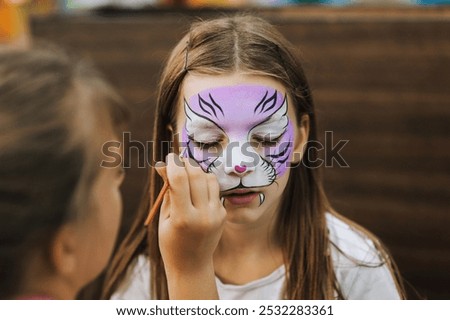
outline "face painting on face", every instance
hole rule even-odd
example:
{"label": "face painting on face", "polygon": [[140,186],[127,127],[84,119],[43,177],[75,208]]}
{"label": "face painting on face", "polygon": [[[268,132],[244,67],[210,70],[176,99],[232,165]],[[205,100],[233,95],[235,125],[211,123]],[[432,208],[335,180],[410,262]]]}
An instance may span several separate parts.
{"label": "face painting on face", "polygon": [[[287,115],[287,97],[271,87],[256,85],[236,85],[220,87],[204,90],[184,101],[184,109],[186,117],[186,122],[182,132],[182,138],[183,156],[192,158],[201,166],[204,171],[214,173],[217,177],[222,192],[238,188],[255,188],[267,186],[271,184],[286,172],[293,149],[293,127]],[[264,197],[261,193],[260,203],[264,202]]]}

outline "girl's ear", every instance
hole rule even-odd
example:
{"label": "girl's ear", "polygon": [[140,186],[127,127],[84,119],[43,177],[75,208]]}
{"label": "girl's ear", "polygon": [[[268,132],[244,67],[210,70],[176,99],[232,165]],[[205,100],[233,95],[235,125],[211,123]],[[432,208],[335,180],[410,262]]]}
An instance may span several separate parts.
{"label": "girl's ear", "polygon": [[297,129],[297,134],[294,147],[292,159],[291,163],[296,164],[300,163],[304,155],[304,153],[305,147],[308,141],[309,134],[310,120],[308,115],[304,114],[301,118],[300,121],[300,125]]}
{"label": "girl's ear", "polygon": [[69,223],[69,224],[64,225],[57,231],[50,248],[50,261],[53,266],[56,273],[64,277],[71,277],[76,271],[77,258],[76,253],[76,237],[75,226]]}

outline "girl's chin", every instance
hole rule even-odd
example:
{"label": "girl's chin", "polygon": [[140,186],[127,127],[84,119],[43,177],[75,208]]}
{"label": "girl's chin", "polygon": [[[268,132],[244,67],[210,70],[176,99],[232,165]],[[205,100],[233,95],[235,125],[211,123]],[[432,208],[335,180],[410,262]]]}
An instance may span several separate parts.
{"label": "girl's chin", "polygon": [[239,224],[246,224],[253,223],[259,220],[263,214],[263,213],[257,205],[251,206],[252,207],[246,206],[242,206],[238,207],[234,206],[229,206],[225,205],[227,213],[227,217],[226,219],[228,223]]}

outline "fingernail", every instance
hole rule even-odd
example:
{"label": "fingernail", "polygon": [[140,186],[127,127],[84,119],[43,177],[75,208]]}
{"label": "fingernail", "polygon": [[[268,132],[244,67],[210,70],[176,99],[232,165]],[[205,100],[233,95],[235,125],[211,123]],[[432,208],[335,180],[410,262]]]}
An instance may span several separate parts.
{"label": "fingernail", "polygon": [[162,161],[159,161],[155,163],[155,167],[159,168],[161,167],[165,167],[166,165],[166,163]]}
{"label": "fingernail", "polygon": [[178,156],[181,166],[185,167],[183,166],[185,166],[185,161],[182,155],[180,153]]}

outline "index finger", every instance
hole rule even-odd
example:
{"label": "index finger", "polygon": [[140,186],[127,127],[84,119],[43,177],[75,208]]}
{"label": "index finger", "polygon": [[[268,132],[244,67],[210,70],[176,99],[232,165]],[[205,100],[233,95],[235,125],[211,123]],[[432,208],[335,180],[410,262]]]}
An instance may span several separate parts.
{"label": "index finger", "polygon": [[176,154],[170,153],[167,157],[167,165],[166,169],[168,181],[169,181],[171,196],[171,200],[174,205],[181,208],[191,203],[190,196],[190,190],[187,173],[184,164]]}

